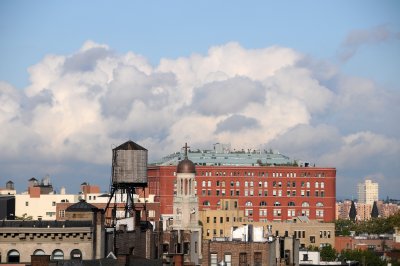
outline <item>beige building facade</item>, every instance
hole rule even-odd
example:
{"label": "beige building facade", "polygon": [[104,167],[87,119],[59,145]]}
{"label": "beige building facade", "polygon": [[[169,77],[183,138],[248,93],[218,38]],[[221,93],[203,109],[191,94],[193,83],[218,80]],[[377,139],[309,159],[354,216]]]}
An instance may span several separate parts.
{"label": "beige building facade", "polygon": [[50,255],[51,260],[57,260],[80,259],[86,260],[104,258],[104,245],[105,233],[103,220],[104,216],[97,208],[85,202],[80,202],[71,206],[66,212],[69,221],[49,221],[43,220],[21,221],[4,221],[0,222],[0,262],[5,263],[24,262],[29,263],[31,259],[31,255]]}
{"label": "beige building facade", "polygon": [[335,242],[335,227],[334,223],[328,223],[307,219],[309,218],[303,216],[295,217],[290,221],[281,222],[277,221],[255,222],[249,221],[242,210],[239,210],[235,204],[236,199],[221,200],[220,210],[206,210],[200,211],[200,217],[203,227],[203,239],[207,240],[220,239],[232,239],[232,231],[245,225],[251,225],[255,228],[262,228],[263,235],[266,239],[268,232],[267,226],[272,226],[272,232],[273,236],[286,237],[293,237],[300,240],[300,246],[303,247],[313,246],[320,247],[328,244],[334,246]]}
{"label": "beige building facade", "polygon": [[364,183],[359,183],[358,186],[358,203],[368,204],[373,205],[374,201],[378,201],[379,199],[379,184],[368,179],[363,182]]}

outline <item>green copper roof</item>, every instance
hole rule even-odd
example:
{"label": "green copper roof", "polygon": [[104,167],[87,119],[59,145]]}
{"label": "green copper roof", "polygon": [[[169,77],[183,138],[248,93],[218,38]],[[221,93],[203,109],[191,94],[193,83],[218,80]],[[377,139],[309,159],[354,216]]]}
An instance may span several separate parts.
{"label": "green copper roof", "polygon": [[[284,155],[272,150],[238,150],[231,150],[229,145],[215,144],[213,150],[189,150],[187,155],[189,160],[190,160],[196,165],[222,165],[245,166],[268,165],[296,165],[295,161]],[[154,163],[157,165],[176,165],[185,158],[184,152],[177,152],[166,156],[159,161]]]}

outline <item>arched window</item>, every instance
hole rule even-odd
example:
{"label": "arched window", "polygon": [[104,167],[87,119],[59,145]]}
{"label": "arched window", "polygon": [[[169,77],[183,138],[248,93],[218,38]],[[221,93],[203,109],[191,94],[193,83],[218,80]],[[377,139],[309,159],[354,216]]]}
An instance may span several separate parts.
{"label": "arched window", "polygon": [[45,252],[41,249],[36,249],[33,254],[34,255],[45,255]]}
{"label": "arched window", "polygon": [[64,254],[62,250],[58,249],[57,249],[53,251],[52,254],[51,259],[54,260],[63,260],[64,258]]}
{"label": "arched window", "polygon": [[267,206],[267,203],[265,201],[261,201],[260,204],[260,206]]}
{"label": "arched window", "polygon": [[210,206],[210,202],[208,201],[204,201],[203,204],[203,206]]}
{"label": "arched window", "polygon": [[291,202],[288,202],[288,206],[295,206],[295,203],[293,201],[289,201]]}
{"label": "arched window", "polygon": [[315,188],[319,188],[319,182],[315,182]]}
{"label": "arched window", "polygon": [[77,259],[81,260],[82,258],[82,252],[78,249],[73,249],[70,254],[71,259],[75,259],[75,260]]}
{"label": "arched window", "polygon": [[274,203],[274,206],[281,206],[281,203],[277,201],[277,202]]}
{"label": "arched window", "polygon": [[302,207],[309,207],[309,203],[307,202],[303,202],[302,205]]}
{"label": "arched window", "polygon": [[323,203],[319,202],[315,205],[318,207],[323,207],[325,205]]}
{"label": "arched window", "polygon": [[245,203],[245,206],[252,206],[253,205],[252,202],[248,201]]}
{"label": "arched window", "polygon": [[323,190],[324,186],[324,182],[321,182],[320,186]]}
{"label": "arched window", "polygon": [[16,250],[10,250],[7,255],[7,262],[14,262],[12,263],[16,262],[19,263],[20,261],[20,253]]}

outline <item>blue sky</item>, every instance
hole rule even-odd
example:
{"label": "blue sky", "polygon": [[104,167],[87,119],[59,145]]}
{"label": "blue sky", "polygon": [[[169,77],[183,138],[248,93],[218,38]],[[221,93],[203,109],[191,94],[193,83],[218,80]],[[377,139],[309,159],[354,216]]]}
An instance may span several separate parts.
{"label": "blue sky", "polygon": [[[400,3],[396,1],[252,1],[244,3],[232,1],[0,1],[0,95],[3,105],[1,124],[5,129],[0,146],[8,155],[1,156],[0,182],[14,179],[21,190],[25,188],[25,180],[32,176],[39,177],[49,173],[61,187],[57,178],[71,177],[70,190],[76,190],[84,177],[106,189],[108,184],[107,154],[97,159],[99,142],[89,144],[91,139],[102,140],[101,149],[129,138],[147,144],[156,158],[178,149],[184,140],[200,147],[216,142],[230,142],[235,146],[258,145],[274,146],[287,154],[338,168],[338,197],[355,195],[355,184],[367,176],[387,184],[381,186],[381,195],[400,198],[393,185],[400,185],[398,178],[399,166],[393,165],[393,158],[399,158],[399,128],[397,124],[400,76]],[[224,96],[217,92],[230,89],[246,101],[246,108],[234,109],[223,103],[217,111],[209,107],[206,100],[220,99],[224,103]],[[208,133],[198,136],[194,125],[180,137],[178,129],[187,121],[201,123]],[[236,121],[235,129],[251,124],[255,130],[235,132],[215,130]],[[87,110],[88,103],[75,101],[82,91],[93,96],[93,106]],[[84,153],[91,158],[71,156],[73,147],[82,147],[82,143],[88,144]],[[255,115],[260,110],[274,119],[277,126],[272,126]],[[353,156],[358,153],[369,154],[352,163],[350,158],[337,158],[337,156]],[[305,141],[290,145],[290,139],[304,137]],[[82,116],[74,120],[70,117],[76,108]],[[287,104],[290,110],[279,110],[279,102]],[[158,113],[153,111],[156,104],[166,106]],[[9,136],[15,137],[16,144],[9,147]],[[134,114],[148,115],[145,122]],[[51,157],[43,145],[57,154]],[[120,97],[132,101],[119,104]],[[310,135],[314,136],[315,142],[306,142]],[[252,88],[252,95],[245,89],[246,85]],[[109,130],[113,126],[127,130]],[[163,117],[171,111],[174,117]],[[366,167],[367,162],[379,167]],[[233,84],[245,84],[236,89]],[[53,126],[60,121],[63,126]],[[241,141],[246,136],[252,140]]]}

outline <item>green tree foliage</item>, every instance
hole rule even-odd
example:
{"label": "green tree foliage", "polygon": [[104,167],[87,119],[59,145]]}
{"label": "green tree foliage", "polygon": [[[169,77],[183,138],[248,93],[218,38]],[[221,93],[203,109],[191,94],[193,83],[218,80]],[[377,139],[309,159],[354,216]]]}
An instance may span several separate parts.
{"label": "green tree foliage", "polygon": [[375,200],[373,206],[371,213],[371,217],[374,218],[378,218],[379,214],[378,207],[377,208],[377,203]]}
{"label": "green tree foliage", "polygon": [[350,220],[354,222],[356,218],[357,213],[354,201],[353,202],[352,200],[350,209],[349,214],[349,216]]}
{"label": "green tree foliage", "polygon": [[366,250],[365,251],[357,250],[344,250],[340,255],[341,262],[342,261],[348,261],[348,260],[352,261],[356,261],[360,262],[360,265],[381,266],[385,266],[386,262],[381,260],[379,256],[374,253],[374,252]]}
{"label": "green tree foliage", "polygon": [[390,233],[388,234],[394,233],[394,227],[400,227],[400,211],[398,213],[387,218],[375,218],[368,221],[361,221],[354,223],[349,220],[339,220],[335,221],[336,236],[343,235],[341,236],[346,236],[350,235],[350,231],[354,231],[357,235],[362,233],[375,234],[381,234]]}
{"label": "green tree foliage", "polygon": [[320,251],[321,260],[324,261],[335,261],[336,257],[337,259],[337,254],[336,250],[329,245],[322,247],[322,249]]}
{"label": "green tree foliage", "polygon": [[27,213],[25,213],[21,216],[15,216],[15,220],[24,220],[22,221],[28,220],[32,220],[33,218],[32,216],[28,216]]}

